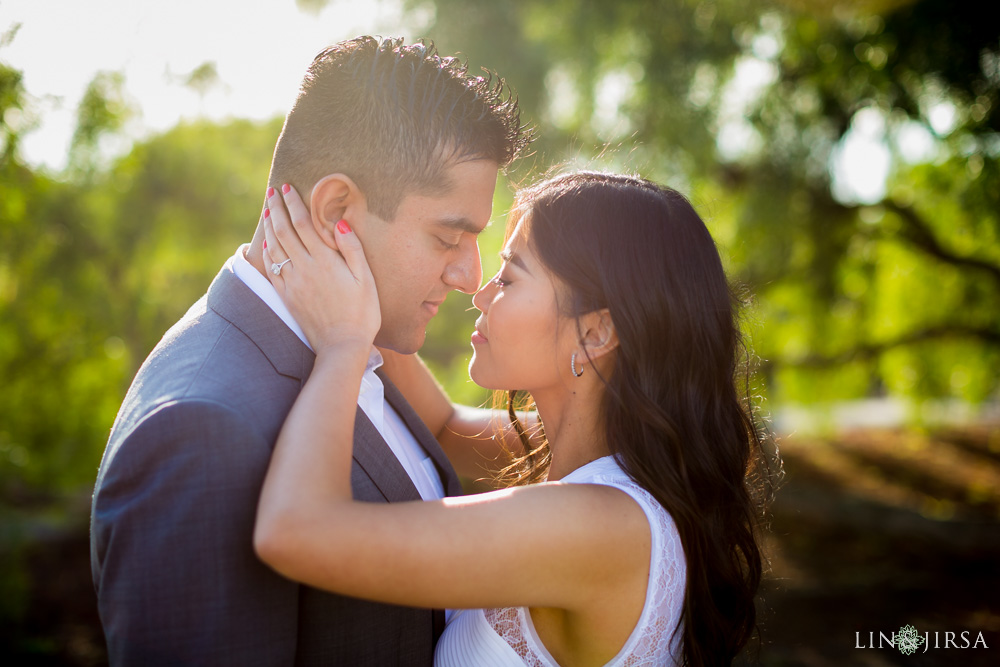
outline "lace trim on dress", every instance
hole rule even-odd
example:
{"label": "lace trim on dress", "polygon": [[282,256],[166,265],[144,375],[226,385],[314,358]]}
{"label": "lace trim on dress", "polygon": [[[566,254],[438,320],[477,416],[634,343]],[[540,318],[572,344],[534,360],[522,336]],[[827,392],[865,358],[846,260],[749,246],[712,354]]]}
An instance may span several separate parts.
{"label": "lace trim on dress", "polygon": [[522,621],[522,608],[498,608],[494,609],[484,609],[484,616],[489,624],[506,643],[512,647],[528,667],[550,667],[532,649],[528,643]]}

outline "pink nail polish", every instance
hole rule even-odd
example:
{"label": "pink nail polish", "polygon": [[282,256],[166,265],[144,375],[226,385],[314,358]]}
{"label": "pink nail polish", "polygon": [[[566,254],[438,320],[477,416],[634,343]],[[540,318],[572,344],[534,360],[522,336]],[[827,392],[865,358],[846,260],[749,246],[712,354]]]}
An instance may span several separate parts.
{"label": "pink nail polish", "polygon": [[346,234],[352,231],[350,226],[345,220],[341,219],[336,225],[337,230],[342,234]]}
{"label": "pink nail polish", "polygon": [[272,197],[274,195],[275,191],[273,187],[268,187],[266,194],[266,196],[268,199]]}
{"label": "pink nail polish", "polygon": [[264,240],[263,245],[263,249],[267,250],[267,242],[268,241]]}
{"label": "pink nail polish", "polygon": [[285,194],[289,193],[290,189],[291,189],[288,183],[282,185],[282,192]]}
{"label": "pink nail polish", "polygon": [[265,219],[269,217],[270,213],[269,208],[265,208],[264,214],[263,216]]}

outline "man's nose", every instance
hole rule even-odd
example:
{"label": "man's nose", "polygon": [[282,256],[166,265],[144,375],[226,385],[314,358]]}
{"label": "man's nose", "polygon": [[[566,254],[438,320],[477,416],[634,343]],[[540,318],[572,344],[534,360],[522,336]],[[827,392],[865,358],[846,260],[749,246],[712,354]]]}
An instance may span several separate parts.
{"label": "man's nose", "polygon": [[460,255],[446,267],[443,278],[446,284],[466,294],[474,294],[480,286],[482,281],[482,273],[481,260],[477,240],[471,239],[462,244]]}

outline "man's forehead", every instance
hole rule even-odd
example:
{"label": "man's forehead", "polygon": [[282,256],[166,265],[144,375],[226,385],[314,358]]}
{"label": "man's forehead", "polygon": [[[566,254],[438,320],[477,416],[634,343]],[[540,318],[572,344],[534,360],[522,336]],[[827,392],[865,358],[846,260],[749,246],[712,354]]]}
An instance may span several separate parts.
{"label": "man's forehead", "polygon": [[484,160],[457,164],[450,169],[449,187],[444,192],[414,192],[404,196],[397,210],[396,218],[421,218],[424,223],[445,231],[466,232],[479,235],[488,225],[493,211],[493,198],[499,170],[496,164]]}
{"label": "man's forehead", "polygon": [[489,225],[493,209],[492,192],[475,194],[467,191],[460,195],[431,196],[415,194],[404,197],[397,209],[393,221],[415,222],[419,220],[421,227],[431,227],[442,231],[465,232],[479,234]]}

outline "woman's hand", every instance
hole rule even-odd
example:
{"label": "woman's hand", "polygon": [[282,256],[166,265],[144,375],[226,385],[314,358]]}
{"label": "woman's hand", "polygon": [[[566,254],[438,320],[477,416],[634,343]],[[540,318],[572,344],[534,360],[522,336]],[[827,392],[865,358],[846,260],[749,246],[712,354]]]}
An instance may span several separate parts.
{"label": "woman's hand", "polygon": [[[296,191],[288,185],[284,185],[280,194],[273,188],[268,188],[264,222],[265,240],[263,255],[267,276],[302,329],[317,355],[324,349],[344,344],[355,344],[370,347],[381,325],[381,320],[376,286],[359,240],[347,222],[343,219],[336,224],[336,232],[323,238],[317,233],[309,212]],[[329,239],[333,240],[337,247],[331,247]]]}

